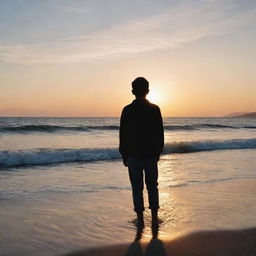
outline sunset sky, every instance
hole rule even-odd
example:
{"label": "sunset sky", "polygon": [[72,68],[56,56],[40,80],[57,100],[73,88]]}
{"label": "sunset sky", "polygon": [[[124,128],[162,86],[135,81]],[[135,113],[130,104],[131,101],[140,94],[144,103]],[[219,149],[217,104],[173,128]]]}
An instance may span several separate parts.
{"label": "sunset sky", "polygon": [[131,92],[131,81],[138,76],[145,76],[150,82],[150,99],[161,107],[163,116],[221,116],[234,112],[256,111],[256,0],[108,0],[0,0],[0,116],[119,116],[123,106],[129,104],[133,99]]}

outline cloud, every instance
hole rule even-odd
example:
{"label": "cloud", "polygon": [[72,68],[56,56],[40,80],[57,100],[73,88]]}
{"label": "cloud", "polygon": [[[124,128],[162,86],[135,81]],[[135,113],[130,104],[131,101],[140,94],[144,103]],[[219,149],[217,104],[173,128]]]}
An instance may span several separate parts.
{"label": "cloud", "polygon": [[116,25],[106,30],[94,32],[88,35],[70,38],[66,38],[55,42],[33,45],[26,44],[20,45],[0,45],[0,60],[15,63],[28,65],[49,64],[60,64],[93,60],[103,59],[112,57],[164,49],[171,49],[183,46],[184,44],[204,38],[213,36],[217,36],[236,31],[237,29],[254,19],[256,13],[255,10],[246,10],[242,11],[231,1],[207,1],[186,2],[163,12],[153,17],[146,18]]}
{"label": "cloud", "polygon": [[89,14],[94,12],[94,9],[90,7],[86,7],[84,6],[78,5],[74,2],[69,2],[69,4],[60,5],[60,9],[61,7],[64,11],[68,12],[72,12],[82,14]]}

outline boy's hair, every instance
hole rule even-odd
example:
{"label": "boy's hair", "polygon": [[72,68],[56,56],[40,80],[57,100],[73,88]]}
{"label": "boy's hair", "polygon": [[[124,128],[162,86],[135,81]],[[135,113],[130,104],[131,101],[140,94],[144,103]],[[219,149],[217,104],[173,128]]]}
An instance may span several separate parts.
{"label": "boy's hair", "polygon": [[139,77],[135,79],[132,83],[133,93],[136,96],[140,96],[138,97],[144,96],[148,93],[149,83],[144,77]]}

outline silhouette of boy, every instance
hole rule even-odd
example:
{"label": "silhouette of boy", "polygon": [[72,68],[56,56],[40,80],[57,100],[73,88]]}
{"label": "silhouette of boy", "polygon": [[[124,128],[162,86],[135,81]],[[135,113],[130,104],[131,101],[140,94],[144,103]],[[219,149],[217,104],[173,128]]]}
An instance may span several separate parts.
{"label": "silhouette of boy", "polygon": [[143,215],[144,208],[143,191],[144,184],[143,177],[143,171],[145,175],[145,181],[148,193],[149,205],[152,215],[152,226],[158,226],[158,214],[159,204],[158,185],[157,181],[158,177],[158,168],[157,164],[160,155],[163,149],[164,143],[163,124],[160,109],[157,105],[151,103],[145,98],[149,91],[149,83],[144,77],[137,77],[132,83],[132,92],[136,98],[132,103],[123,108],[121,116],[119,137],[120,141],[119,150],[122,156],[124,165],[128,166],[129,176],[132,188],[134,210],[137,215],[137,225],[144,226]]}

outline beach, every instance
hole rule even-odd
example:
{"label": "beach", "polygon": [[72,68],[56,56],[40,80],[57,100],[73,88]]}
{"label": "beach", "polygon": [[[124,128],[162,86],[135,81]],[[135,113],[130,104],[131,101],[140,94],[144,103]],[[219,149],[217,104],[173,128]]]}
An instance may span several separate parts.
{"label": "beach", "polygon": [[256,52],[256,0],[181,0],[161,1],[131,0],[127,1],[111,0],[0,0],[0,252],[0,256],[194,256],[256,256]]}
{"label": "beach", "polygon": [[148,255],[163,256],[173,255],[182,256],[184,255],[199,256],[207,255],[212,256],[220,255],[225,256],[242,256],[255,255],[256,251],[256,227],[251,229],[234,231],[213,231],[192,233],[186,236],[171,240],[172,241],[165,240],[153,239],[147,242],[139,243],[141,242],[135,242],[128,244],[91,249],[70,254],[66,254],[66,256],[88,256],[86,255],[97,256],[104,255],[108,256],[112,255],[138,256]]}
{"label": "beach", "polygon": [[[160,226],[158,232],[158,239],[152,239],[151,222],[149,208],[145,212],[145,224],[140,243],[133,243],[137,230],[133,222],[135,217],[133,210],[130,185],[127,170],[123,165],[117,150],[118,144],[118,118],[78,119],[71,118],[53,119],[5,119],[0,128],[1,201],[0,224],[1,239],[0,244],[0,255],[149,255],[153,255],[151,249],[163,250],[160,255],[189,255],[217,255],[255,255],[256,191],[256,147],[255,143],[256,137],[255,120],[203,118],[179,119],[165,119],[165,140],[166,148],[159,161]],[[145,189],[145,205],[148,206]],[[130,249],[135,254],[128,254]]]}

